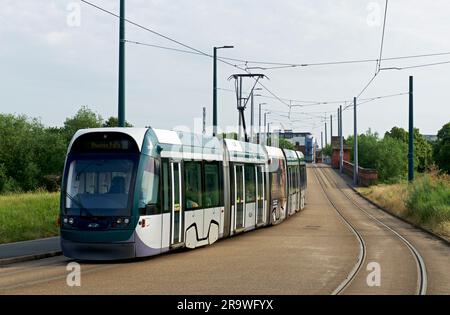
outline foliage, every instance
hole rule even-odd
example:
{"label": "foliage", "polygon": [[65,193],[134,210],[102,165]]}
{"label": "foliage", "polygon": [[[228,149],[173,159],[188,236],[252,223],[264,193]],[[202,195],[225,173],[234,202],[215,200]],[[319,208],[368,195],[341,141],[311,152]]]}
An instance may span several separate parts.
{"label": "foliage", "polygon": [[103,118],[98,114],[94,112],[86,106],[82,106],[80,110],[72,117],[66,119],[64,123],[64,128],[63,128],[67,143],[69,142],[77,130],[87,128],[97,128],[102,127],[103,123]]}
{"label": "foliage", "polygon": [[40,191],[34,193],[18,194],[0,195],[0,243],[6,243],[34,239],[48,237],[58,235],[58,228],[57,223],[59,204],[59,193],[49,193]]}
{"label": "foliage", "polygon": [[387,185],[381,184],[365,188],[358,189],[362,194],[380,206],[410,221],[423,227],[445,236],[450,237],[450,175],[439,175],[437,171],[433,170],[423,174],[419,174],[413,182],[401,181],[400,183]]}
{"label": "foliage", "polygon": [[408,197],[406,200],[406,205],[408,209],[408,215],[417,221],[427,224],[435,224],[444,221],[450,221],[450,182],[443,177],[427,175],[416,179],[410,187]]}
{"label": "foliage", "polygon": [[4,115],[0,115],[0,192],[11,191],[29,191],[44,186],[43,179],[43,175],[55,174],[59,174],[63,166],[66,147],[66,143],[60,132],[54,129],[46,128],[36,119],[30,119],[25,116]]}
{"label": "foliage", "polygon": [[[405,178],[407,171],[407,145],[400,140],[390,137],[386,137],[379,139],[378,133],[372,133],[370,129],[366,133],[359,136],[358,139],[358,161],[360,166],[366,168],[377,169],[379,180],[383,182],[395,182]],[[351,159],[353,163],[354,150],[353,145],[354,140],[351,136],[346,140],[351,147]]]}
{"label": "foliage", "polygon": [[[108,118],[109,119],[105,121],[102,126],[107,128],[110,127],[118,127],[119,123],[118,122],[118,118],[113,116],[112,116]],[[132,127],[134,126],[127,121],[125,121],[125,127]]]}
{"label": "foliage", "polygon": [[[0,193],[33,191],[39,188],[43,188],[50,191],[58,190],[64,164],[67,147],[72,137],[78,129],[100,127],[104,124],[101,116],[95,113],[84,105],[74,116],[66,119],[63,128],[47,128],[37,119],[33,119],[23,115],[0,114]],[[110,118],[107,123],[111,124],[115,120]]]}
{"label": "foliage", "polygon": [[[431,144],[427,141],[423,135],[421,135],[419,129],[414,128],[414,165],[416,170],[420,172],[424,172],[430,168],[432,163],[432,148]],[[402,128],[397,127],[393,127],[390,131],[385,133],[385,137],[390,137],[398,140],[408,145],[409,139],[409,133]]]}
{"label": "foliage", "polygon": [[442,127],[439,131],[437,136],[438,138],[433,148],[433,154],[434,160],[438,167],[442,170],[450,174],[450,122]]}
{"label": "foliage", "polygon": [[295,150],[295,145],[288,140],[286,139],[281,138],[280,137],[278,145],[280,147],[278,148],[290,150]]}
{"label": "foliage", "polygon": [[322,156],[331,156],[332,154],[332,146],[329,144],[325,146],[322,151]]}

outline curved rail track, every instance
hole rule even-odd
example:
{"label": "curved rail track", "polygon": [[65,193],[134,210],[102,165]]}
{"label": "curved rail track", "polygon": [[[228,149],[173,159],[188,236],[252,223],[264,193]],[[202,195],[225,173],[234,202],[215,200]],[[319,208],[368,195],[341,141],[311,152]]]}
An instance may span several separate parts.
{"label": "curved rail track", "polygon": [[423,259],[418,250],[404,237],[394,229],[378,219],[371,214],[362,207],[341,188],[340,188],[338,184],[325,170],[319,172],[317,167],[313,167],[314,171],[314,174],[320,185],[326,198],[337,212],[339,216],[343,219],[345,223],[356,236],[360,245],[360,253],[356,264],[347,277],[335,290],[332,294],[340,294],[348,287],[359,272],[366,256],[367,250],[363,238],[355,226],[350,223],[348,219],[343,216],[341,211],[337,208],[335,203],[330,198],[324,186],[324,179],[317,175],[318,173],[322,174],[327,180],[329,182],[333,184],[335,188],[339,190],[350,202],[370,219],[389,231],[403,243],[410,251],[415,260],[417,267],[417,295],[425,295],[427,290],[427,276],[426,267]]}

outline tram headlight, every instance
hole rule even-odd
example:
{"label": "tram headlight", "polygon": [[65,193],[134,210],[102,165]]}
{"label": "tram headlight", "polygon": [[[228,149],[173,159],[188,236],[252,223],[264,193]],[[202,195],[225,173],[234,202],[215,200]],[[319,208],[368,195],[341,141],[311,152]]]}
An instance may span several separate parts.
{"label": "tram headlight", "polygon": [[68,223],[71,225],[73,225],[74,221],[74,217],[73,219],[72,217],[68,219]]}
{"label": "tram headlight", "polygon": [[63,223],[66,224],[68,223],[68,219],[66,216],[63,220]]}
{"label": "tram headlight", "polygon": [[122,222],[122,218],[118,218],[116,222],[118,225],[121,225],[123,221]]}
{"label": "tram headlight", "polygon": [[127,226],[128,225],[130,221],[127,217],[126,219],[125,217],[124,222]]}

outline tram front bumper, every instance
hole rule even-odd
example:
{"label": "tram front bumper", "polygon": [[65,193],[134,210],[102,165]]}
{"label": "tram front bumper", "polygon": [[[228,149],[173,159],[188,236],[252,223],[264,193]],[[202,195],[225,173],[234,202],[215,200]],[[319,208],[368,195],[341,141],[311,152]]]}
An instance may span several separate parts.
{"label": "tram front bumper", "polygon": [[86,260],[94,260],[99,261],[128,259],[136,257],[135,252],[135,242],[123,243],[82,243],[61,239],[61,245],[62,251],[64,256],[75,259]]}

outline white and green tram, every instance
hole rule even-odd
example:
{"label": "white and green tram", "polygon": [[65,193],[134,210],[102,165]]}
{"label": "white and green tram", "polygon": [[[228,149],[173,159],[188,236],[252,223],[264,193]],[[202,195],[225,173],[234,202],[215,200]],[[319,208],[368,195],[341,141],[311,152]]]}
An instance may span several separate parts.
{"label": "white and green tram", "polygon": [[101,128],[79,130],[74,136],[69,146],[64,171],[61,198],[61,246],[65,256],[85,260],[103,260],[124,259],[155,255],[181,247],[194,248],[214,243],[219,239],[265,226],[278,224],[305,207],[306,167],[303,153],[228,139],[222,140],[195,134],[150,128]]}

